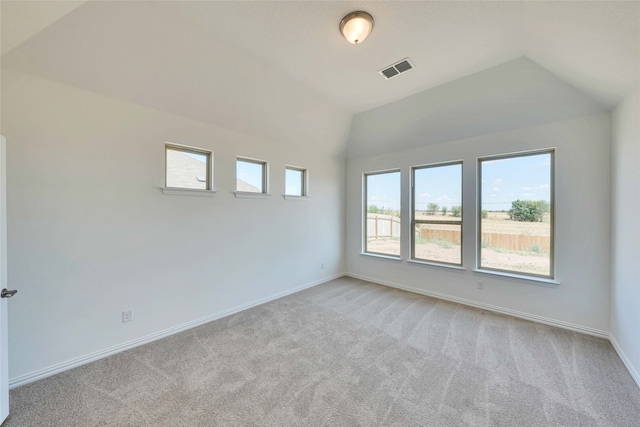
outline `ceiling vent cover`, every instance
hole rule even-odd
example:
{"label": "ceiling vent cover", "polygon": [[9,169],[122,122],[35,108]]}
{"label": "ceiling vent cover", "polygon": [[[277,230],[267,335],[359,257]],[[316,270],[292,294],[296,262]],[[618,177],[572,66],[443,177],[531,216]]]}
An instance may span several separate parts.
{"label": "ceiling vent cover", "polygon": [[409,58],[405,58],[398,62],[382,69],[378,71],[386,80],[390,79],[400,74],[415,68],[415,66]]}

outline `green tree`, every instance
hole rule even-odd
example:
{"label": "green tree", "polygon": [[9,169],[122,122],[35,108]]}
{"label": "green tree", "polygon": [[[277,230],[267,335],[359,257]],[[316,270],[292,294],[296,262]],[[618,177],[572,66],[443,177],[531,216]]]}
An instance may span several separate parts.
{"label": "green tree", "polygon": [[527,222],[542,222],[544,213],[549,211],[549,203],[542,200],[537,201],[527,200],[517,200],[512,202],[512,207],[508,212],[509,219],[516,221]]}
{"label": "green tree", "polygon": [[481,215],[482,219],[487,219],[488,217],[488,211],[486,210],[482,210]]}
{"label": "green tree", "polygon": [[443,216],[446,216],[448,211],[448,208],[445,206],[444,205],[441,209],[441,212]]}
{"label": "green tree", "polygon": [[376,206],[378,205],[369,205],[367,212],[370,213],[380,213],[380,209]]}
{"label": "green tree", "polygon": [[461,206],[457,205],[458,206],[452,206],[451,209],[451,213],[453,217],[460,217],[461,215]]}
{"label": "green tree", "polygon": [[438,204],[434,203],[429,203],[427,207],[427,212],[429,215],[433,215],[437,212],[439,207]]}

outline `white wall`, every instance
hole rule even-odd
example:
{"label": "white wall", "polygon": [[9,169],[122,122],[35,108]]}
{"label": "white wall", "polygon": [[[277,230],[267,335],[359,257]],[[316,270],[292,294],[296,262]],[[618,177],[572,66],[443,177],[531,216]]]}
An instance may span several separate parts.
{"label": "white wall", "polygon": [[612,253],[611,308],[611,339],[640,387],[640,168],[640,111],[639,88],[635,88],[614,111],[612,117],[613,132],[612,205]]}
{"label": "white wall", "polygon": [[[347,236],[346,243],[347,271],[353,275],[486,306],[605,336],[609,329],[610,233],[610,165],[611,121],[609,112],[542,125],[376,156],[347,160]],[[476,204],[476,157],[544,148],[556,147],[556,265],[558,286],[546,287],[530,283],[474,273],[476,229],[474,208]],[[463,159],[463,240],[467,243],[463,249],[465,271],[411,264],[406,261],[409,257],[409,227],[404,227],[401,262],[361,255],[362,237],[362,176],[364,172],[393,168],[402,169],[402,222],[409,224],[409,175],[411,166]],[[477,280],[485,283],[485,290],[476,289]]]}
{"label": "white wall", "polygon": [[[320,282],[344,271],[344,161],[330,154],[342,141],[328,140],[326,146],[309,147],[296,141],[274,141],[146,108],[11,71],[2,70],[2,131],[8,142],[8,218],[9,284],[20,292],[10,303],[10,378],[15,380],[117,345],[305,285]],[[214,185],[218,192],[214,198],[163,196],[165,141],[214,150]],[[237,154],[270,161],[271,199],[236,199],[231,192],[235,189],[235,161]],[[311,200],[298,201],[283,200],[285,163],[309,168]],[[348,123],[333,123],[336,138],[348,133]],[[122,324],[121,311],[133,309],[133,323]]]}

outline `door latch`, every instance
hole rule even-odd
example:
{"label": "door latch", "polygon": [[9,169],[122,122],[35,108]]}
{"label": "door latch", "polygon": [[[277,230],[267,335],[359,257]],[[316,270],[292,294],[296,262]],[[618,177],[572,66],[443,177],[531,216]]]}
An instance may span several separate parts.
{"label": "door latch", "polygon": [[16,294],[17,292],[17,290],[7,290],[5,287],[0,293],[0,297],[3,298],[10,298]]}

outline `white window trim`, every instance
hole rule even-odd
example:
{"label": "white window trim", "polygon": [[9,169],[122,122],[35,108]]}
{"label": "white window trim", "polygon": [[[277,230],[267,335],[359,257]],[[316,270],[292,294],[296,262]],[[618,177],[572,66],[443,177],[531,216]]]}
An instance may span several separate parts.
{"label": "white window trim", "polygon": [[211,197],[214,197],[217,192],[213,190],[191,189],[182,188],[162,187],[161,189],[164,195],[183,196]]}
{"label": "white window trim", "polygon": [[543,286],[552,287],[556,287],[562,283],[556,279],[552,279],[530,275],[524,275],[500,271],[501,270],[489,270],[477,268],[472,272],[484,275],[493,276],[497,278],[510,279],[515,279],[533,284],[537,284]]}
{"label": "white window trim", "polygon": [[242,192],[236,191],[232,193],[234,194],[236,198],[243,199],[267,199],[271,197],[271,194],[266,193],[248,192]]}

